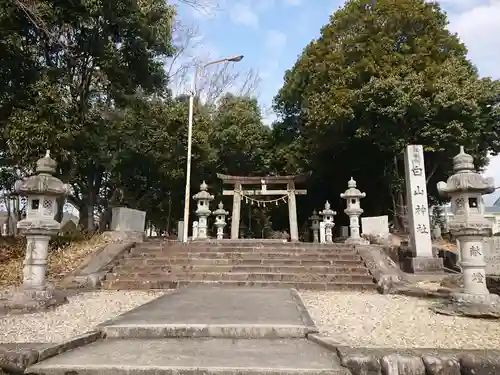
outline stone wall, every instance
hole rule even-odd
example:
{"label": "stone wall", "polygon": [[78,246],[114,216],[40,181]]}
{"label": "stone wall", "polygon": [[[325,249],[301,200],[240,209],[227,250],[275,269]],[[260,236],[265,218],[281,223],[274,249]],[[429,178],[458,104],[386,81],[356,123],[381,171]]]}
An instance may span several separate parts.
{"label": "stone wall", "polygon": [[340,345],[330,338],[316,335],[309,335],[308,338],[327,349],[337,353],[342,365],[350,370],[352,375],[491,375],[500,374],[500,350],[472,350],[450,349],[426,349],[408,348],[404,349],[388,348],[353,348]]}

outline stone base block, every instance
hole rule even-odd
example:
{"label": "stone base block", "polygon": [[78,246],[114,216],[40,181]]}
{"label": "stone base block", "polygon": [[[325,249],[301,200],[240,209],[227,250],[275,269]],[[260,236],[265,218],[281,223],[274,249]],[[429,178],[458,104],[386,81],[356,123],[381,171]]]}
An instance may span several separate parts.
{"label": "stone base block", "polygon": [[108,238],[113,242],[133,242],[140,243],[144,242],[146,236],[144,232],[126,231],[107,231],[103,233],[103,237],[104,236]]}
{"label": "stone base block", "polygon": [[403,260],[403,270],[406,272],[419,274],[420,273],[443,273],[443,259],[436,257],[408,257]]}
{"label": "stone base block", "polygon": [[13,288],[4,292],[0,297],[0,312],[7,313],[30,313],[38,311],[41,311],[56,307],[67,302],[68,302],[66,294],[61,291],[57,291],[50,287],[43,289],[30,289],[22,287],[18,288]]}
{"label": "stone base block", "polygon": [[493,294],[488,294],[478,295],[463,293],[453,293],[449,301],[439,302],[430,308],[435,312],[441,314],[455,316],[464,316],[476,318],[493,318],[500,319],[500,296]]}
{"label": "stone base block", "polygon": [[363,238],[350,238],[350,237],[346,239],[344,243],[346,244],[359,245],[369,245],[370,243],[369,241]]}

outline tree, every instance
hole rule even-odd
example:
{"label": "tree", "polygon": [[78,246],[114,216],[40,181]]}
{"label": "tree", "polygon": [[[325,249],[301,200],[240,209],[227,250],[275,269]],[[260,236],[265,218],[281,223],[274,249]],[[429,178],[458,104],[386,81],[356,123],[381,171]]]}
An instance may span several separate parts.
{"label": "tree", "polygon": [[212,143],[217,153],[217,172],[240,175],[260,175],[269,172],[269,159],[270,133],[269,128],[263,125],[260,110],[256,99],[248,97],[238,97],[231,94],[226,94],[219,103],[213,117],[214,124],[211,130],[212,134]]}
{"label": "tree", "polygon": [[[9,24],[9,31],[13,36],[7,40],[11,55],[22,61],[26,61],[27,71],[39,71],[35,78],[23,81],[31,95],[27,100],[14,104],[8,112],[4,136],[7,142],[9,152],[19,165],[28,165],[38,158],[41,150],[51,148],[60,163],[62,178],[73,185],[72,202],[80,209],[81,223],[89,229],[93,228],[94,210],[107,168],[113,161],[113,151],[110,147],[122,133],[118,122],[108,121],[125,102],[127,97],[135,95],[138,90],[148,94],[165,95],[167,81],[160,58],[172,54],[171,25],[175,14],[174,8],[159,0],[137,1],[56,3],[45,1],[33,2],[30,7],[21,2],[3,1],[0,24]],[[11,72],[10,62],[2,61],[0,71]],[[7,92],[0,97],[15,98],[17,94]]]}
{"label": "tree", "polygon": [[[289,138],[287,149],[299,150],[303,157],[302,164],[314,169],[316,183],[322,183],[337,193],[343,190],[344,186],[334,188],[331,174],[335,172],[335,181],[347,181],[352,173],[368,193],[367,206],[374,213],[382,212],[382,207],[392,205],[394,215],[404,206],[403,190],[402,153],[406,144],[421,144],[425,146],[426,167],[431,194],[436,195],[435,180],[445,178],[449,171],[451,159],[458,151],[458,145],[462,144],[476,157],[480,167],[485,165],[487,152],[498,153],[499,111],[493,105],[499,101],[500,83],[487,78],[480,79],[476,70],[466,58],[466,48],[457,37],[447,30],[447,19],[437,3],[430,3],[423,0],[352,0],[330,17],[330,23],[322,28],[320,37],[309,44],[292,69],[286,72],[284,84],[275,99],[275,108],[283,118],[274,133],[277,138]],[[336,165],[335,171],[329,166]]]}

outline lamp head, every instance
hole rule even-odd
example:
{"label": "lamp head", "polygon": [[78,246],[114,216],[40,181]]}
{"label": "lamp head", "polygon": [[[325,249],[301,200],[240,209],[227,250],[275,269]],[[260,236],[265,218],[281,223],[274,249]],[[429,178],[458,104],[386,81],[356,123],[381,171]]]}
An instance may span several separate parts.
{"label": "lamp head", "polygon": [[240,56],[235,56],[228,59],[227,61],[232,62],[240,62],[243,58],[245,56],[241,55],[238,55]]}

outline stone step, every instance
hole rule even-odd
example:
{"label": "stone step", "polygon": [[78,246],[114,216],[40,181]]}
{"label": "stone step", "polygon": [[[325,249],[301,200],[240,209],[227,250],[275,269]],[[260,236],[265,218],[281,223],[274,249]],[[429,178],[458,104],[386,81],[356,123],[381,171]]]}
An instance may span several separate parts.
{"label": "stone step", "polygon": [[251,265],[209,265],[199,264],[177,265],[149,266],[146,265],[132,266],[125,264],[113,268],[113,273],[173,273],[193,271],[194,272],[220,272],[218,273],[229,272],[272,273],[310,273],[314,274],[321,273],[338,273],[362,275],[369,274],[367,268],[361,265],[333,266],[273,266]]}
{"label": "stone step", "polygon": [[130,257],[126,256],[120,263],[121,265],[134,266],[155,266],[178,265],[252,265],[273,266],[277,267],[282,266],[304,266],[308,267],[315,266],[353,266],[362,264],[359,256],[330,257],[330,259],[300,259],[296,258],[274,259],[262,258],[256,257],[243,259],[239,258],[229,259],[231,258],[217,259],[190,257]]}
{"label": "stone step", "polygon": [[319,255],[338,254],[356,254],[356,250],[347,247],[331,248],[324,248],[320,249],[312,248],[308,249],[304,248],[249,248],[251,247],[244,248],[224,247],[226,248],[211,247],[182,247],[176,246],[168,247],[154,247],[136,246],[129,252],[133,254],[173,254],[182,253],[187,254],[206,253],[204,252],[227,254],[231,253],[248,254],[281,254],[285,255],[294,254],[315,254]]}
{"label": "stone step", "polygon": [[372,282],[316,282],[312,281],[308,282],[264,281],[244,281],[226,280],[222,281],[218,280],[213,281],[205,280],[177,280],[173,281],[167,280],[156,280],[153,282],[149,280],[124,279],[118,280],[104,280],[103,285],[104,289],[119,290],[131,290],[135,289],[139,290],[158,289],[174,289],[187,286],[212,286],[232,288],[245,286],[250,287],[277,288],[294,288],[300,290],[345,290],[368,291],[372,291],[376,290],[376,285]]}
{"label": "stone step", "polygon": [[170,254],[166,253],[154,253],[144,252],[138,253],[137,251],[126,254],[125,257],[136,258],[140,257],[147,258],[157,258],[163,255],[170,258],[179,257],[183,257],[203,259],[239,259],[243,260],[260,258],[271,259],[286,259],[309,260],[356,260],[361,258],[354,252],[335,254],[311,253],[306,252],[302,253],[265,252],[232,252],[228,253],[224,252],[201,252],[179,253],[174,253]]}
{"label": "stone step", "polygon": [[223,273],[215,272],[197,272],[187,271],[189,272],[169,273],[146,273],[124,274],[114,272],[106,275],[106,280],[119,280],[124,278],[128,279],[149,280],[154,283],[158,280],[160,282],[182,280],[233,281],[264,281],[307,282],[360,282],[373,283],[373,277],[370,275],[338,274],[322,274],[300,273],[259,273],[237,272],[227,272]]}
{"label": "stone step", "polygon": [[236,249],[242,251],[260,249],[273,249],[281,251],[295,250],[300,251],[309,251],[313,250],[318,251],[326,251],[338,249],[344,249],[353,250],[355,246],[346,244],[325,244],[303,243],[299,243],[295,244],[291,243],[281,244],[261,245],[257,244],[245,244],[241,245],[232,243],[220,244],[208,244],[204,242],[200,243],[187,243],[189,244],[176,243],[154,242],[156,243],[147,242],[136,244],[136,248],[147,249],[164,249],[168,248],[185,249],[216,249],[219,251],[230,251]]}
{"label": "stone step", "polygon": [[184,374],[196,375],[200,374],[209,375],[287,375],[291,374],[302,375],[350,375],[349,370],[341,366],[335,353],[305,339],[260,339],[256,340],[212,338],[196,339],[163,339],[113,339],[101,340],[83,347],[71,350],[29,367],[26,372],[31,374],[56,375],[78,374],[93,375],[134,375],[157,374],[177,375]]}

